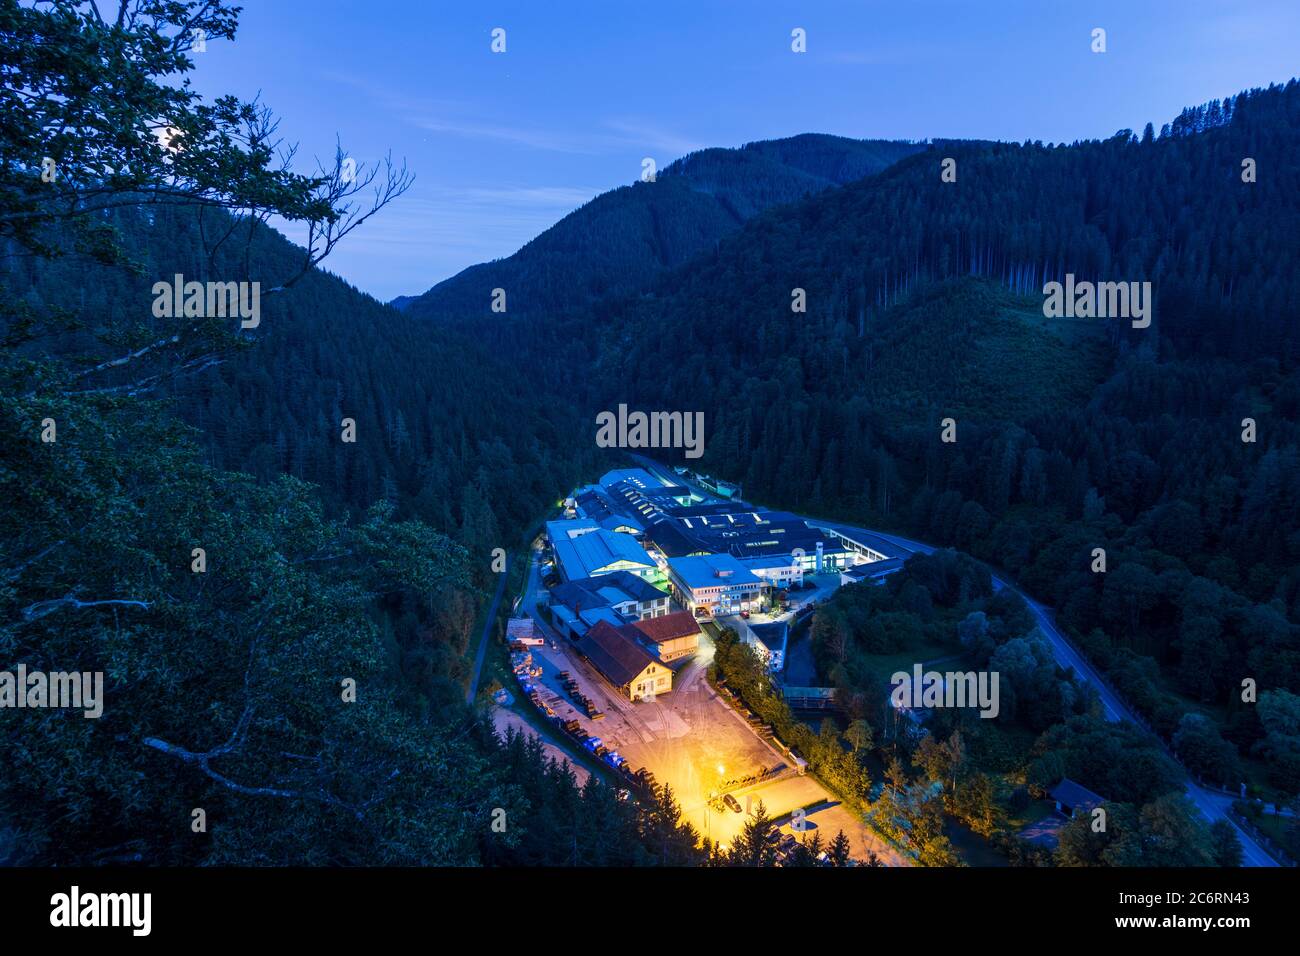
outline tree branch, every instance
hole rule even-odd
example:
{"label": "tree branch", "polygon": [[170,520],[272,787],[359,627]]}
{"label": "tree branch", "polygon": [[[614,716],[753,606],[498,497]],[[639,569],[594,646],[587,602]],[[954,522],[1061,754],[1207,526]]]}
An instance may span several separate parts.
{"label": "tree branch", "polygon": [[[253,712],[250,705],[244,709],[231,735],[223,744],[206,751],[193,751],[152,736],[143,738],[143,744],[188,764],[196,766],[211,779],[234,792],[250,796],[269,796],[283,799],[312,800],[344,811],[364,823],[364,811],[374,805],[382,797],[378,793],[364,804],[355,807],[322,789],[317,792],[266,786],[250,786],[236,782],[211,766],[211,761],[219,757],[234,754],[243,747]],[[384,782],[392,781],[400,774],[395,768]],[[298,758],[311,760],[317,758]]]}
{"label": "tree branch", "polygon": [[78,609],[101,606],[133,606],[148,610],[152,602],[132,599],[109,599],[81,601],[71,593],[64,597],[35,603],[23,609],[20,613],[26,622],[35,621],[66,607]]}

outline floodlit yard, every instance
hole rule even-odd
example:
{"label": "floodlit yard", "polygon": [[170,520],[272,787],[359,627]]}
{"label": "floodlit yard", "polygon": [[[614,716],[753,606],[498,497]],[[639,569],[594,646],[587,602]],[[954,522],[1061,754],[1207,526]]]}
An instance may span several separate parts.
{"label": "floodlit yard", "polygon": [[[725,782],[786,764],[781,754],[755,735],[738,715],[720,700],[704,678],[705,662],[698,657],[674,676],[674,690],[650,702],[631,703],[620,696],[569,646],[559,641],[533,653],[543,664],[544,696],[564,718],[578,717],[590,733],[601,738],[603,744],[624,756],[633,768],[649,767],[660,784],[670,785],[683,809],[704,834],[708,794]],[[592,721],[571,706],[555,674],[566,669],[606,714],[604,720]]]}
{"label": "floodlit yard", "polygon": [[[854,858],[864,859],[869,848],[891,865],[906,865],[899,855],[835,800],[814,778],[796,776],[781,753],[761,738],[710,686],[704,676],[712,655],[712,642],[705,637],[699,654],[674,675],[674,690],[651,702],[631,703],[614,691],[566,640],[556,638],[532,653],[543,668],[543,698],[566,719],[577,717],[588,731],[627,759],[633,768],[650,768],[658,782],[672,787],[685,816],[701,834],[729,846],[740,832],[749,811],[761,798],[770,817],[779,818],[815,803],[821,808],[807,813],[807,834],[819,827],[826,842],[841,828],[850,837]],[[727,781],[735,781],[770,768],[781,768],[783,775],[749,786],[732,786],[727,789],[742,804],[742,812],[709,809],[708,797]],[[556,674],[566,670],[607,716],[594,722],[573,707]]]}
{"label": "floodlit yard", "polygon": [[[604,680],[567,639],[560,636],[534,611],[545,594],[534,562],[528,573],[521,613],[531,613],[547,643],[532,649],[534,663],[543,667],[543,675],[534,681],[544,700],[562,720],[578,719],[587,731],[626,759],[632,769],[646,767],[659,783],[670,785],[685,816],[701,835],[728,846],[740,832],[750,809],[761,798],[770,817],[780,819],[798,808],[816,804],[820,808],[807,814],[808,833],[818,826],[827,842],[842,828],[850,840],[854,859],[865,859],[867,849],[873,849],[889,865],[909,864],[847,810],[813,777],[799,777],[781,752],[760,737],[734,709],[718,696],[705,678],[715,648],[706,626],[698,653],[674,673],[673,690],[650,702],[631,703]],[[602,720],[592,720],[575,707],[557,674],[565,670],[605,715]],[[742,812],[709,809],[708,800],[724,784],[742,805]],[[772,779],[747,786],[736,782],[771,768],[780,770]],[[827,575],[824,592],[833,591],[839,577]],[[801,593],[809,599],[824,589]]]}

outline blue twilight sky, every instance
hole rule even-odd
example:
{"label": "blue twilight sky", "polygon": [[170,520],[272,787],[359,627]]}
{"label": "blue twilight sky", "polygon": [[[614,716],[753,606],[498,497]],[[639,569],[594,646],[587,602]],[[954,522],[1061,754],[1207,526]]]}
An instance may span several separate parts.
{"label": "blue twilight sky", "polygon": [[[418,293],[473,263],[505,256],[599,192],[636,180],[645,156],[661,167],[692,149],[814,132],[869,138],[971,137],[1069,142],[1170,120],[1183,107],[1289,78],[1300,71],[1300,4],[1293,0],[877,0],[778,3],[759,0],[448,2],[437,0],[245,0],[238,38],[196,55],[195,86],[206,94],[260,95],[282,119],[281,134],[300,145],[300,160],[332,156],[336,134],[349,154],[362,163],[391,151],[418,175],[412,191],[355,232],[324,265],[380,299]],[[1107,53],[1090,50],[1092,28],[1107,30]],[[491,53],[491,30],[506,29],[506,53]],[[795,26],[807,31],[806,54],[789,49]]]}

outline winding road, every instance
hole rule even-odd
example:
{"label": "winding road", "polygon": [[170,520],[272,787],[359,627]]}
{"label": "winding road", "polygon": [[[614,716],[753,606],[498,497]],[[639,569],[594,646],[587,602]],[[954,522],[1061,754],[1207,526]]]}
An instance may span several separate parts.
{"label": "winding road", "polygon": [[476,655],[473,669],[466,693],[466,702],[472,706],[475,699],[487,648],[491,637],[491,632],[497,616],[500,603],[503,596],[508,578],[508,564],[506,569],[499,573],[499,578],[492,602],[485,619]]}
{"label": "winding road", "polygon": [[[996,590],[1005,588],[1020,596],[1028,606],[1042,632],[1048,639],[1059,664],[1072,669],[1097,690],[1106,719],[1117,722],[1122,721],[1138,724],[1132,712],[1118,697],[1092,665],[1077,652],[1055,625],[1052,612],[1011,583],[995,574],[991,577]],[[1233,797],[1200,787],[1188,775],[1184,787],[1189,798],[1209,821],[1227,820],[1238,836],[1243,852],[1243,865],[1255,867],[1275,867],[1279,865],[1256,841],[1238,826],[1228,813]],[[904,559],[912,553],[931,553],[936,549],[932,546],[897,536],[858,527],[806,518],[809,524],[846,535],[865,534],[882,540],[897,548]]]}

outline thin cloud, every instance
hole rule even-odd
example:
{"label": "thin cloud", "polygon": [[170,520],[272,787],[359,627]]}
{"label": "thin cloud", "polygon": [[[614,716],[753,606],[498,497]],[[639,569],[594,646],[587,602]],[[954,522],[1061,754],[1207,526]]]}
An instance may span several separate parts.
{"label": "thin cloud", "polygon": [[606,120],[606,126],[614,132],[623,145],[637,145],[675,155],[683,155],[705,148],[706,144],[654,125],[631,119]]}
{"label": "thin cloud", "polygon": [[578,129],[556,127],[544,128],[524,123],[503,122],[499,119],[485,122],[481,117],[497,115],[490,104],[468,104],[464,101],[411,97],[408,93],[394,91],[364,78],[327,71],[322,75],[329,80],[359,89],[381,104],[384,110],[398,120],[423,131],[472,140],[506,143],[538,150],[572,154],[601,155],[632,147],[641,150],[651,150],[675,157],[704,148],[710,144],[636,117],[617,117],[604,120],[595,128],[588,124]]}
{"label": "thin cloud", "polygon": [[426,131],[471,139],[505,142],[541,150],[580,154],[594,152],[593,143],[589,138],[573,137],[561,131],[552,131],[507,124],[487,124],[446,119],[424,115],[408,115],[404,118],[408,124]]}

